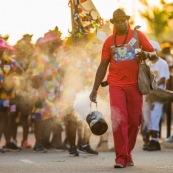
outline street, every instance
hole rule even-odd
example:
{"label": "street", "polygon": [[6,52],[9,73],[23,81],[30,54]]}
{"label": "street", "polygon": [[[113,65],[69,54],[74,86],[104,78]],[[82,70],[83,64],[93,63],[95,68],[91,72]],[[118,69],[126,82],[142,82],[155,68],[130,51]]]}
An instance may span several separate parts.
{"label": "street", "polygon": [[[162,147],[161,151],[157,151],[153,152],[143,151],[142,148],[143,142],[140,134],[139,133],[136,146],[133,153],[133,157],[135,165],[134,167],[128,167],[121,169],[116,169],[112,166],[114,166],[114,152],[100,152],[98,156],[92,156],[85,154],[79,154],[79,157],[69,157],[68,151],[54,150],[50,150],[46,153],[37,153],[30,149],[22,149],[22,151],[16,152],[12,152],[0,153],[0,173],[112,173],[117,172],[117,173],[121,172],[134,173],[173,173],[173,148],[166,148]],[[91,139],[91,145],[94,149],[98,142],[98,137],[93,135]],[[34,138],[33,134],[29,134],[29,142],[34,144]],[[109,145],[111,148],[113,145],[111,137],[110,136]],[[165,134],[165,127],[161,129],[164,132],[163,137]],[[20,137],[22,132],[20,131],[18,135],[20,139]]]}

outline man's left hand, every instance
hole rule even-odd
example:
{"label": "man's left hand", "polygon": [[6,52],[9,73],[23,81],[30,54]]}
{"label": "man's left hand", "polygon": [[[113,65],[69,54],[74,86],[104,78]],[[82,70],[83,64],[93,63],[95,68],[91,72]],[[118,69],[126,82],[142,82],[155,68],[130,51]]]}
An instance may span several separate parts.
{"label": "man's left hand", "polygon": [[92,91],[89,97],[91,102],[97,103],[97,91],[96,90],[92,90]]}

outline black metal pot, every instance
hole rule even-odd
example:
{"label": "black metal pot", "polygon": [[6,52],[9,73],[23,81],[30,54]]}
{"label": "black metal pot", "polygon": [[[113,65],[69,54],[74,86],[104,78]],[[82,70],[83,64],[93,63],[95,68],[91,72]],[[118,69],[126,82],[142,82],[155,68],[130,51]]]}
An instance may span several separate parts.
{"label": "black metal pot", "polygon": [[108,126],[105,120],[102,115],[99,111],[93,111],[91,112],[87,115],[86,120],[91,130],[94,135],[102,135],[107,131],[108,127]]}

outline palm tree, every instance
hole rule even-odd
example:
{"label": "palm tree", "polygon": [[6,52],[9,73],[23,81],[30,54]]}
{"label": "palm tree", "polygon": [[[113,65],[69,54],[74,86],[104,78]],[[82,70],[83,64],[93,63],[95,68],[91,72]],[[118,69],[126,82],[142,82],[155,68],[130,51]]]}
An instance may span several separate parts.
{"label": "palm tree", "polygon": [[140,2],[147,8],[143,11],[139,11],[140,15],[147,20],[148,26],[152,35],[154,36],[157,41],[161,42],[164,40],[168,40],[170,37],[171,32],[171,28],[169,22],[169,20],[173,18],[172,13],[169,8],[166,8],[167,3],[163,0],[160,1],[160,6],[156,6],[150,7],[147,1],[148,0],[140,0]]}

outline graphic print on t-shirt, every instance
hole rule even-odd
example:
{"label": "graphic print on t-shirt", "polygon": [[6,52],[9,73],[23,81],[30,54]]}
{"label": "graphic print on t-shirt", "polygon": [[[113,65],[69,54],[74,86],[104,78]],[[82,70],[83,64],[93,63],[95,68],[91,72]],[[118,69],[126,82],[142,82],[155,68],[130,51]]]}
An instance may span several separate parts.
{"label": "graphic print on t-shirt", "polygon": [[128,60],[134,60],[135,58],[135,49],[131,46],[127,44],[123,45],[125,46],[119,47],[111,46],[111,51],[113,58],[115,61],[116,62],[118,62]]}

